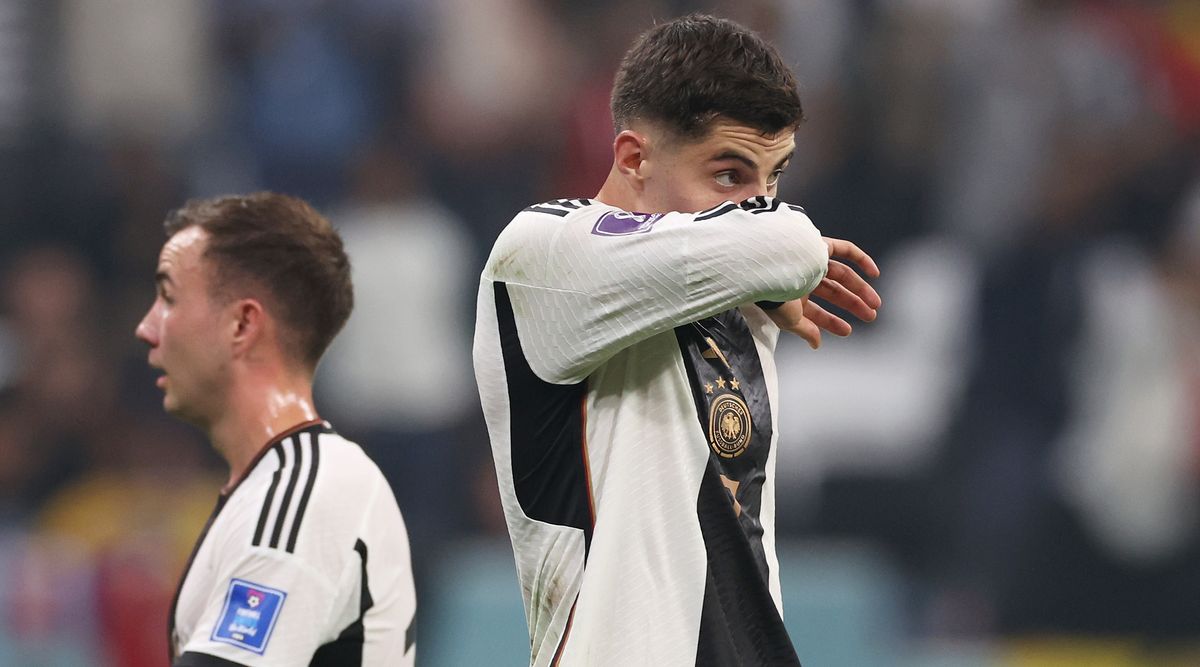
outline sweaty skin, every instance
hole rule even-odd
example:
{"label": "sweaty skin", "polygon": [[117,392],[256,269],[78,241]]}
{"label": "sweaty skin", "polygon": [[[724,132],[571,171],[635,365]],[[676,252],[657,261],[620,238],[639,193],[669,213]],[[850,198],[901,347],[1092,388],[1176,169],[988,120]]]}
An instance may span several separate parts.
{"label": "sweaty skin", "polygon": [[213,266],[204,256],[209,236],[200,226],[192,226],[178,232],[168,240],[161,251],[156,277],[157,297],[134,334],[149,346],[148,365],[163,372],[155,384],[164,391],[164,410],[208,433],[214,446],[230,464],[229,487],[239,480],[263,445],[294,426],[319,419],[312,399],[311,372],[284,358],[277,343],[277,324],[255,298],[216,300],[211,289]]}

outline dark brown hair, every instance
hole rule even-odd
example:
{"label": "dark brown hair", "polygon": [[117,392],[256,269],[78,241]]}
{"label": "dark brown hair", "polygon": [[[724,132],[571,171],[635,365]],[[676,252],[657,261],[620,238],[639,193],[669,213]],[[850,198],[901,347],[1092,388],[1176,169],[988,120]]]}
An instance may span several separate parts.
{"label": "dark brown hair", "polygon": [[339,235],[328,221],[303,200],[266,191],[252,194],[190,201],[168,215],[164,225],[168,238],[187,227],[198,226],[207,231],[208,239],[204,257],[213,263],[213,296],[224,301],[254,294],[266,300],[286,329],[287,344],[296,357],[313,369],[354,308],[350,264]]}
{"label": "dark brown hair", "polygon": [[714,118],[721,115],[770,135],[798,125],[803,115],[795,78],[775,48],[754,32],[732,21],[702,14],[693,14],[653,27],[639,36],[624,56],[616,76],[611,99],[611,107],[617,132],[627,129],[630,123],[638,119],[659,123],[678,136],[695,139],[703,136]]}

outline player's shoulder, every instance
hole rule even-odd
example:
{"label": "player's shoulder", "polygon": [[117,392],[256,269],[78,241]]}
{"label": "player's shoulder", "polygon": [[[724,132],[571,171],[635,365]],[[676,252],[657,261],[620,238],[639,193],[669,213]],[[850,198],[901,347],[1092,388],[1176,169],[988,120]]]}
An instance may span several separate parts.
{"label": "player's shoulder", "polygon": [[606,205],[593,199],[583,198],[570,198],[568,199],[554,199],[528,206],[521,210],[516,217],[543,216],[562,219],[585,214],[592,210],[603,208],[611,208]]}
{"label": "player's shoulder", "polygon": [[550,200],[528,206],[518,212],[497,237],[484,270],[484,275],[495,280],[526,282],[539,280],[540,270],[555,256],[556,245],[564,239],[584,235],[604,212],[618,209],[593,199],[575,198]]}
{"label": "player's shoulder", "polygon": [[311,516],[323,517],[337,514],[340,508],[364,505],[383,488],[390,489],[384,476],[376,464],[359,445],[336,432],[327,422],[301,430],[282,438],[268,449],[252,474],[238,490],[239,504],[253,514],[254,546],[280,542],[279,538],[270,537],[280,530],[298,526],[298,519]]}
{"label": "player's shoulder", "polygon": [[572,199],[555,199],[528,206],[518,213],[501,234],[496,247],[511,246],[517,249],[528,249],[532,244],[535,248],[539,239],[543,241],[572,237],[578,239],[590,239],[594,237],[619,237],[651,231],[661,219],[670,214],[666,213],[645,213],[630,211],[592,199],[576,198]]}
{"label": "player's shoulder", "polygon": [[[308,461],[295,475],[285,471],[284,477],[296,479],[285,516],[285,530],[299,530],[297,553],[312,561],[329,563],[342,562],[343,553],[327,553],[325,541],[340,545],[353,542],[353,538],[358,537],[369,517],[379,516],[377,508],[394,506],[396,502],[390,485],[382,471],[361,446],[327,426],[312,432]],[[282,492],[286,502],[291,481],[281,479],[277,493]],[[398,518],[396,524],[386,523],[379,529],[399,529],[401,525]]]}
{"label": "player's shoulder", "polygon": [[374,461],[357,443],[329,428],[314,435],[314,463],[320,457],[321,464],[320,468],[321,482],[340,497],[356,497],[361,498],[373,494],[378,486],[387,484],[382,472]]}
{"label": "player's shoulder", "polygon": [[565,231],[589,226],[605,214],[620,210],[615,207],[593,199],[580,198],[555,199],[530,205],[519,211],[502,232],[501,237],[519,237],[526,239],[531,236],[546,238],[557,236]]}

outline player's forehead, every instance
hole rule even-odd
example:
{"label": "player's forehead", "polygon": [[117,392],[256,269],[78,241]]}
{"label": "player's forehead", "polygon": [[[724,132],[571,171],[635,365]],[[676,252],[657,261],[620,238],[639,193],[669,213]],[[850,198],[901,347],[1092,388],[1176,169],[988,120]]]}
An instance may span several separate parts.
{"label": "player's forehead", "polygon": [[786,128],[774,134],[765,134],[759,129],[729,120],[719,118],[713,122],[706,134],[691,146],[691,150],[699,159],[710,160],[720,159],[732,154],[752,158],[757,163],[766,168],[774,169],[777,164],[791,156],[795,148],[795,128]]}
{"label": "player's forehead", "polygon": [[203,253],[207,243],[207,233],[200,226],[190,226],[176,233],[167,240],[160,252],[157,273],[161,280],[164,276],[175,283],[189,274],[198,274],[202,264]]}

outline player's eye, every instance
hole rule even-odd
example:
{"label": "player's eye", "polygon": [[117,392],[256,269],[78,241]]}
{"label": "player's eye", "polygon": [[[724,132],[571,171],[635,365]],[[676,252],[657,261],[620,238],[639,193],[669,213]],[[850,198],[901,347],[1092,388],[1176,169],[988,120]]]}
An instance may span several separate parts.
{"label": "player's eye", "polygon": [[783,173],[782,169],[774,171],[767,179],[767,184],[769,187],[773,187],[777,185],[779,180]]}
{"label": "player's eye", "polygon": [[736,171],[724,171],[716,174],[714,178],[722,187],[732,187],[738,184],[740,180]]}

